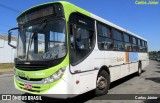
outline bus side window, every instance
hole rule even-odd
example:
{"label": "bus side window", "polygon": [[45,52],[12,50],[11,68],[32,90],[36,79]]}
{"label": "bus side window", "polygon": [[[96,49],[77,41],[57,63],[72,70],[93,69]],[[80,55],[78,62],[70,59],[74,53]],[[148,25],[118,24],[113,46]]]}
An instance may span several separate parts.
{"label": "bus side window", "polygon": [[73,30],[74,26],[75,25],[70,25],[70,37],[71,49],[74,48],[75,48],[74,38],[74,34],[73,36],[74,32],[74,28]]}
{"label": "bus side window", "polygon": [[133,52],[137,52],[138,50],[137,42],[137,38],[133,37],[132,38],[132,48]]}
{"label": "bus side window", "polygon": [[74,64],[81,61],[92,49],[94,46],[94,32],[85,28],[83,28],[77,25],[76,26],[74,25],[75,26],[72,25],[70,30],[71,30],[70,36],[71,50],[71,63]]}
{"label": "bus side window", "polygon": [[143,52],[142,41],[143,40],[139,39],[138,40],[139,52]]}
{"label": "bus side window", "polygon": [[145,43],[145,52],[148,52],[148,48],[146,40]]}
{"label": "bus side window", "polygon": [[146,41],[142,40],[142,47],[143,51],[142,49],[143,52],[147,52],[147,50]]}
{"label": "bus side window", "polygon": [[86,29],[80,28],[76,28],[75,33],[76,31],[75,36],[75,40],[76,48],[81,50],[86,49],[90,49],[91,48],[90,45],[90,40],[91,38],[89,36],[89,31]]}
{"label": "bus side window", "polygon": [[112,50],[113,48],[113,39],[112,41],[111,37],[112,39],[111,30],[104,25],[99,23],[98,23],[97,27],[98,35],[98,48],[101,50]]}
{"label": "bus side window", "polygon": [[113,29],[113,31],[112,29],[113,33],[114,45],[113,50],[118,51],[123,51],[124,49],[124,42],[122,41],[123,39],[122,34],[123,33],[117,30]]}
{"label": "bus side window", "polygon": [[130,51],[132,51],[131,40],[130,36],[129,35],[124,33],[124,38],[125,46],[125,50],[129,52]]}

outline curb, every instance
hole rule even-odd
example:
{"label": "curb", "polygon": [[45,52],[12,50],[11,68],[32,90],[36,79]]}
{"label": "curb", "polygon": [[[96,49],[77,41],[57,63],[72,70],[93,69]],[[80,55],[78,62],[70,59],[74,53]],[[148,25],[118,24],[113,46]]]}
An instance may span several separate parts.
{"label": "curb", "polygon": [[1,76],[9,75],[13,75],[13,72],[1,72],[0,75]]}
{"label": "curb", "polygon": [[13,76],[15,74],[1,74],[0,77],[9,76]]}

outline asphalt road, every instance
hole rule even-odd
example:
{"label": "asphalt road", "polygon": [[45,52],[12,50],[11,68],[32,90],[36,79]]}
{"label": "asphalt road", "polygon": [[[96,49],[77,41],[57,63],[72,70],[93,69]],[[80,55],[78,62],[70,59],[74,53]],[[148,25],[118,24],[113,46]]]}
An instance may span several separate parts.
{"label": "asphalt road", "polygon": [[[146,67],[144,72],[140,75],[142,76],[137,76],[134,74],[131,75],[119,80],[115,82],[111,83],[110,89],[108,94],[101,96],[97,96],[99,97],[94,96],[92,91],[79,96],[71,99],[63,100],[47,98],[44,99],[47,100],[51,100],[55,102],[53,103],[60,102],[70,102],[83,103],[83,102],[90,103],[130,103],[160,103],[160,98],[157,99],[159,100],[109,100],[105,99],[111,94],[117,94],[116,96],[122,96],[118,94],[128,94],[126,95],[135,94],[160,94],[160,62],[150,60],[150,62],[149,66]],[[30,95],[19,91],[14,88],[13,79],[13,74],[0,74],[0,94],[20,94],[24,96],[25,95]],[[44,103],[44,101],[0,101],[0,102],[5,103],[25,103],[23,102],[32,103],[36,102]]]}

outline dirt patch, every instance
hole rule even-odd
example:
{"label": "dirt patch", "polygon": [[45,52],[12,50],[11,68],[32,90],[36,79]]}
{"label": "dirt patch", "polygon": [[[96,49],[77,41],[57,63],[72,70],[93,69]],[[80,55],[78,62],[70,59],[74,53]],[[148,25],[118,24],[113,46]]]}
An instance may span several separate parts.
{"label": "dirt patch", "polygon": [[13,68],[11,69],[0,69],[0,75],[4,74],[8,74],[13,73]]}
{"label": "dirt patch", "polygon": [[13,72],[13,68],[9,68],[11,69],[0,69],[0,73],[9,72]]}
{"label": "dirt patch", "polygon": [[9,73],[13,73],[14,64],[12,63],[1,63],[0,66],[0,74]]}

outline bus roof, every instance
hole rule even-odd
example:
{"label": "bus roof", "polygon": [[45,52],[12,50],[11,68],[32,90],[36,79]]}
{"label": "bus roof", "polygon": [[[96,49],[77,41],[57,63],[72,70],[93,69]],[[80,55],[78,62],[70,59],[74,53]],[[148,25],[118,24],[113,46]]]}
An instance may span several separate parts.
{"label": "bus roof", "polygon": [[[141,39],[147,41],[146,39],[142,38],[142,37],[135,34],[117,25],[108,21],[109,20],[106,20],[94,14],[89,12],[90,14],[91,18],[95,19],[104,23],[108,25],[118,29],[129,34]],[[50,2],[42,4],[35,6],[32,7],[21,13],[17,18],[24,14],[25,13],[33,8],[45,5],[55,3],[63,3],[61,4],[65,5],[68,4],[66,5],[71,5],[71,7],[75,7],[76,10],[74,11],[78,11],[77,8],[82,9],[80,10],[84,10],[84,9],[81,8],[69,2],[65,1],[57,1],[55,2]],[[88,12],[88,11],[85,10],[85,11]]]}

